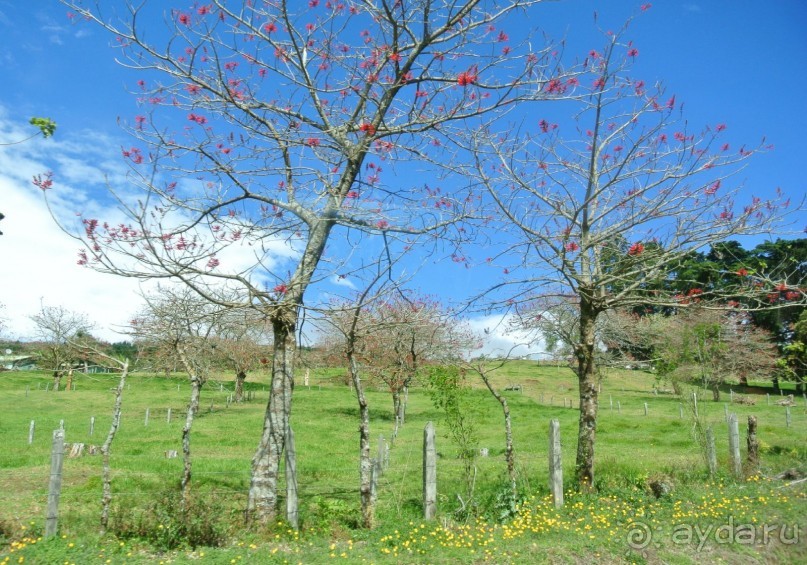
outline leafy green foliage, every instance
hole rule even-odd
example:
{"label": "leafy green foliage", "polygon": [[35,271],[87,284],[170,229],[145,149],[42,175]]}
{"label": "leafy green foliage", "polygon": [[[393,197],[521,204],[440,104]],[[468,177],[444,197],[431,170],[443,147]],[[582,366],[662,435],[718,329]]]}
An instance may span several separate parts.
{"label": "leafy green foliage", "polygon": [[48,138],[54,135],[57,125],[51,118],[32,117],[29,122],[32,126],[38,127],[44,137]]}

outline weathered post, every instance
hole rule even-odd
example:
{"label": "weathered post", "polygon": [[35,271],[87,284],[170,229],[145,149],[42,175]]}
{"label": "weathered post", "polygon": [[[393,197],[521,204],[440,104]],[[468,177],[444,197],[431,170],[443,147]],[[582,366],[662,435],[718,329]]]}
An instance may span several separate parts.
{"label": "weathered post", "polygon": [[51,466],[47,507],[46,516],[45,537],[47,538],[55,536],[57,532],[58,520],[58,509],[62,478],[62,472],[64,452],[64,430],[60,428],[53,432],[53,439],[51,459]]}
{"label": "weathered post", "polygon": [[619,401],[617,401],[617,407],[618,413],[622,414],[621,413],[621,402]]}
{"label": "weathered post", "polygon": [[729,417],[728,404],[724,403],[724,413],[726,422],[728,422]]}
{"label": "weathered post", "polygon": [[682,419],[684,418],[683,404],[679,403],[679,418]]}
{"label": "weathered post", "polygon": [[285,461],[286,483],[286,515],[289,525],[295,530],[299,529],[298,494],[298,490],[296,468],[296,450],[294,440],[294,432],[289,425],[286,437]]}
{"label": "weathered post", "polygon": [[759,461],[759,443],[757,437],[757,420],[755,416],[748,415],[747,432],[747,459],[750,471],[755,471],[758,469]]}
{"label": "weathered post", "polygon": [[644,404],[644,415],[647,416],[648,414],[648,404],[646,401]]}
{"label": "weathered post", "polygon": [[694,414],[697,419],[698,416],[698,403],[697,392],[693,390],[693,400]]}
{"label": "weathered post", "polygon": [[435,438],[435,428],[431,421],[426,424],[424,431],[423,458],[423,501],[424,519],[429,520],[436,518],[437,506],[437,468]]}
{"label": "weathered post", "polygon": [[562,457],[559,427],[559,422],[556,418],[550,421],[549,448],[549,468],[550,488],[556,509],[562,507],[564,502],[562,466]]}
{"label": "weathered post", "polygon": [[170,424],[171,422],[172,413],[172,409],[169,407],[167,410],[167,423]]}
{"label": "weathered post", "polygon": [[786,417],[786,427],[789,428],[791,427],[791,417],[790,408],[791,407],[787,406],[785,407],[786,411],[785,413]]}
{"label": "weathered post", "polygon": [[768,393],[766,393],[766,404],[769,405],[770,405],[770,394]]}
{"label": "weathered post", "polygon": [[741,476],[742,472],[742,467],[740,453],[739,428],[736,414],[731,413],[729,417],[729,447],[732,472],[735,476]]}
{"label": "weathered post", "polygon": [[144,422],[144,426],[148,426],[149,420],[150,409],[148,408],[146,408]]}
{"label": "weathered post", "polygon": [[29,425],[28,442],[29,446],[30,445],[32,444],[34,439],[35,425],[35,421],[33,420],[32,419]]}
{"label": "weathered post", "polygon": [[707,462],[710,476],[714,476],[717,470],[717,462],[715,442],[714,432],[710,425],[706,430],[706,448]]}
{"label": "weathered post", "polygon": [[94,430],[95,418],[93,415],[90,419],[90,425],[89,434],[90,436],[94,435]]}
{"label": "weathered post", "polygon": [[378,452],[376,460],[379,462],[380,471],[383,472],[385,469],[384,463],[385,444],[385,440],[383,435],[379,435]]}

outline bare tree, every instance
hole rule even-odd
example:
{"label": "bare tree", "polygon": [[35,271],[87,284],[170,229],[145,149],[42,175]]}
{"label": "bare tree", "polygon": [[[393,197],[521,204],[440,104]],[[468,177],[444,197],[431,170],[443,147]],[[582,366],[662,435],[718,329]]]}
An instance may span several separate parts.
{"label": "bare tree", "polygon": [[[145,72],[136,90],[145,107],[130,123],[137,142],[122,153],[132,166],[132,182],[144,190],[140,199],[118,194],[129,223],[112,225],[96,218],[84,218],[82,262],[99,270],[130,277],[179,279],[209,299],[230,306],[257,307],[272,324],[274,348],[271,391],[261,438],[253,460],[247,515],[265,523],[276,515],[279,468],[290,421],[295,337],[308,285],[334,275],[360,249],[352,246],[358,232],[396,237],[413,244],[418,233],[462,239],[468,234],[451,226],[472,211],[475,185],[461,169],[456,141],[478,124],[496,119],[517,103],[559,97],[548,85],[561,79],[552,51],[510,38],[506,25],[523,20],[538,0],[460,1],[429,0],[416,3],[298,3],[212,2],[163,14],[162,4],[117,2],[126,18],[122,23],[106,18],[114,6],[62,0],[82,22],[94,22],[117,37],[122,64]],[[216,297],[216,284],[238,286],[247,300],[234,306]],[[167,30],[145,29],[146,22],[166,22]]]}
{"label": "bare tree", "polygon": [[183,466],[181,485],[183,504],[187,504],[190,493],[192,470],[191,443],[191,434],[194,418],[199,408],[202,387],[209,377],[213,356],[209,338],[215,326],[215,318],[220,308],[201,298],[188,288],[177,289],[161,288],[151,295],[145,295],[146,307],[132,322],[132,333],[137,339],[154,343],[160,348],[173,352],[188,376],[191,387],[185,422],[182,432]]}
{"label": "bare tree", "polygon": [[366,369],[375,379],[384,383],[391,392],[393,403],[393,416],[396,422],[395,434],[399,425],[405,424],[406,400],[410,385],[415,381],[423,364],[457,360],[463,351],[467,350],[470,339],[468,330],[453,317],[451,312],[434,299],[409,292],[400,291],[375,302],[365,309],[365,325],[373,330],[367,332],[362,341],[361,358]]}
{"label": "bare tree", "polygon": [[[561,297],[575,306],[578,332],[572,343],[581,396],[575,480],[582,489],[592,489],[594,484],[594,455],[598,402],[596,367],[596,325],[602,313],[616,308],[651,303],[684,308],[690,298],[671,296],[656,281],[687,253],[736,236],[771,232],[781,218],[787,199],[763,200],[730,185],[731,176],[761,147],[733,147],[721,139],[727,126],[718,123],[697,132],[680,115],[681,105],[659,85],[651,87],[632,75],[629,68],[639,50],[622,39],[628,29],[608,34],[603,52],[593,51],[586,58],[587,73],[573,84],[557,87],[572,90],[578,95],[573,119],[536,119],[504,132],[490,130],[480,133],[476,150],[478,174],[486,185],[510,237],[518,238],[508,249],[507,277],[498,288],[502,302],[516,308],[530,305],[539,296]],[[710,295],[709,289],[700,289],[702,301]]]}
{"label": "bare tree", "polygon": [[47,306],[43,304],[40,308],[39,312],[30,318],[36,326],[36,332],[40,342],[38,348],[38,362],[41,367],[52,372],[54,381],[52,390],[56,391],[60,389],[62,377],[66,375],[72,377],[73,365],[79,357],[79,350],[76,345],[84,336],[88,336],[92,326],[86,315],[71,311],[61,306]]}
{"label": "bare tree", "polygon": [[217,316],[214,322],[213,334],[209,339],[215,358],[222,362],[235,373],[233,398],[235,402],[242,402],[244,395],[244,386],[248,373],[267,364],[271,343],[270,329],[264,317],[254,309],[245,309],[226,309]]}

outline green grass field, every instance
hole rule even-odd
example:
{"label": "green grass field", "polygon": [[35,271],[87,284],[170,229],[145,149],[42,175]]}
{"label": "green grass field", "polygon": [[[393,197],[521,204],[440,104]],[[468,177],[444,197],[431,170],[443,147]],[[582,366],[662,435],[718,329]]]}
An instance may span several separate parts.
{"label": "green grass field", "polygon": [[[653,394],[654,376],[640,371],[611,371],[602,383],[596,459],[596,496],[571,491],[577,422],[576,399],[576,380],[570,370],[516,360],[493,375],[498,387],[519,383],[523,390],[505,393],[511,408],[521,499],[516,510],[506,495],[503,422],[500,407],[478,382],[470,395],[477,422],[478,447],[488,449],[488,456],[477,458],[473,500],[466,500],[462,464],[428,395],[419,386],[410,390],[406,422],[390,450],[390,463],[379,483],[378,526],[374,531],[358,530],[358,409],[352,391],[340,381],[341,370],[312,371],[310,387],[297,386],[292,418],[297,443],[302,529],[296,533],[281,522],[267,530],[246,529],[243,520],[251,460],[260,434],[268,387],[267,374],[252,374],[247,385],[255,399],[238,405],[226,405],[233,384],[228,380],[207,382],[192,437],[194,509],[198,530],[214,532],[221,545],[168,549],[177,539],[176,495],[182,466],[180,437],[189,385],[180,377],[131,375],[123,402],[123,421],[112,449],[113,485],[113,534],[97,535],[101,493],[101,458],[89,455],[65,459],[58,537],[42,540],[49,475],[52,432],[63,419],[67,442],[101,445],[109,429],[116,375],[77,375],[75,391],[45,392],[51,378],[42,373],[0,372],[0,563],[315,563],[335,561],[354,563],[599,562],[807,562],[807,483],[772,478],[785,469],[807,470],[807,411],[802,397],[790,409],[790,428],[777,396],[753,395],[756,405],[728,405],[738,415],[745,458],[745,424],[748,414],[758,417],[762,459],[759,471],[738,480],[730,476],[725,407],[705,393],[698,407],[703,421],[714,426],[720,472],[711,479],[691,433],[692,419],[674,394]],[[421,521],[421,459],[423,427],[430,420],[437,424],[439,517],[429,524]],[[548,495],[547,429],[552,418],[560,420],[567,496],[565,507],[555,510]],[[373,388],[368,393],[373,438],[390,437],[393,428],[391,395]],[[648,492],[647,482],[659,478],[672,484],[673,492],[658,499]],[[30,421],[35,420],[34,442],[27,444]],[[168,450],[180,451],[180,458],[165,458]],[[90,435],[90,418],[95,417],[94,435]]]}

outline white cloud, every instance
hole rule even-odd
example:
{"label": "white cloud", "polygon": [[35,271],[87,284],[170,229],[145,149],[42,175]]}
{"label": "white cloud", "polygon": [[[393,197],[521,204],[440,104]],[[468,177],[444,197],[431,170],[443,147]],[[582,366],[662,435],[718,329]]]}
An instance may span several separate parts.
{"label": "white cloud", "polygon": [[[5,337],[28,339],[34,337],[34,326],[30,319],[42,306],[59,306],[87,315],[96,326],[95,335],[110,342],[127,339],[120,332],[142,304],[139,291],[153,288],[156,283],[149,282],[140,284],[137,280],[101,273],[77,264],[81,242],[71,237],[58,226],[50,211],[65,229],[82,231],[81,218],[96,218],[114,225],[129,222],[109,193],[110,186],[124,205],[134,206],[139,193],[127,175],[128,170],[119,154],[120,142],[98,133],[86,131],[71,137],[61,136],[46,140],[38,136],[21,143],[7,143],[28,139],[37,130],[22,122],[11,119],[0,105],[0,210],[6,217],[0,225],[0,259],[0,303],[4,304]],[[278,272],[285,262],[299,254],[293,245],[282,239],[247,235],[238,242],[227,245],[218,255],[222,269],[251,276],[254,282],[272,288],[278,281],[268,278],[267,271]],[[47,205],[40,189],[32,184],[33,175],[43,175],[50,170],[54,170],[54,186],[49,192]],[[172,212],[165,219],[165,230],[188,222],[181,212]],[[202,229],[201,236],[210,238]]]}
{"label": "white cloud", "polygon": [[34,326],[29,317],[37,312],[42,304],[49,306],[62,306],[73,311],[86,314],[96,326],[95,335],[107,340],[120,341],[126,338],[117,332],[130,318],[136,308],[138,284],[134,281],[102,274],[75,264],[80,243],[73,240],[58,228],[48,212],[41,194],[0,173],[0,190],[2,211],[6,216],[2,223],[3,236],[0,236],[0,256],[2,263],[0,270],[0,300],[5,304],[6,334],[12,337],[25,339],[34,336]]}
{"label": "white cloud", "polygon": [[501,357],[508,356],[512,358],[526,357],[537,359],[546,357],[547,353],[544,341],[525,331],[511,328],[512,316],[499,314],[472,318],[467,321],[470,329],[481,337],[481,347],[470,354],[473,355],[485,355],[491,357]]}

